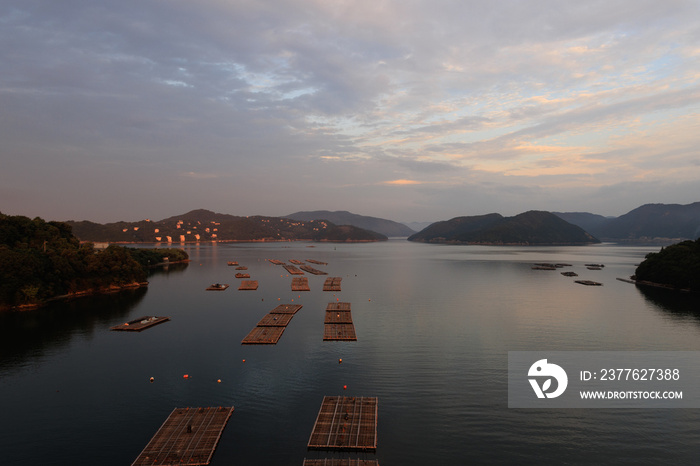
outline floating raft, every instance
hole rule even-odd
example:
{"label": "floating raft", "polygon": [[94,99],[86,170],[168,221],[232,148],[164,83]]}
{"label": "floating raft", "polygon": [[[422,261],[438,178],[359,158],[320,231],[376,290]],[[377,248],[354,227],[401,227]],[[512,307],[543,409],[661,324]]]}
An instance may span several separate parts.
{"label": "floating raft", "polygon": [[357,458],[353,459],[347,458],[349,459],[304,459],[303,466],[379,466],[378,461],[376,460],[366,460]]}
{"label": "floating raft", "polygon": [[320,409],[307,446],[309,449],[326,450],[347,450],[376,451],[377,443],[377,427],[378,399],[374,397],[355,397],[325,396]]}
{"label": "floating raft", "polygon": [[237,266],[240,264],[236,261],[228,261],[227,264],[229,266]]}
{"label": "floating raft", "polygon": [[277,314],[269,313],[260,320],[257,325],[259,327],[286,327],[294,316],[294,314]]}
{"label": "floating raft", "polygon": [[326,272],[319,270],[307,265],[303,265],[299,268],[309,273],[316,275],[327,275],[327,272]]}
{"label": "floating raft", "polygon": [[294,259],[290,259],[289,262],[296,265],[304,265],[304,262]]}
{"label": "floating raft", "polygon": [[324,332],[323,341],[356,341],[357,338],[354,324],[330,324],[328,323],[324,325]]}
{"label": "floating raft", "polygon": [[235,276],[235,278],[241,279],[244,278],[250,278],[250,274],[246,273],[236,273]]}
{"label": "floating raft", "polygon": [[269,312],[272,314],[294,314],[303,307],[302,305],[280,304],[271,311]]}
{"label": "floating raft", "polygon": [[207,408],[175,408],[148,444],[131,466],[158,465],[156,466],[208,465],[225,427],[234,409],[233,407],[211,407]]}
{"label": "floating raft", "polygon": [[273,259],[269,259],[268,261],[275,265],[284,265],[285,263],[281,261]]}
{"label": "floating raft", "polygon": [[206,288],[206,290],[211,291],[221,291],[225,290],[230,286],[227,284],[220,284],[216,283],[218,284],[214,284]]}
{"label": "floating raft", "polygon": [[562,275],[569,277],[573,277],[578,276],[578,274],[574,272],[569,271],[567,272],[561,272]]}
{"label": "floating raft", "polygon": [[242,281],[238,289],[239,290],[257,290],[258,286],[258,281],[256,280],[242,280]]}
{"label": "floating raft", "polygon": [[291,285],[291,290],[294,291],[310,291],[310,289],[307,277],[293,277]]}
{"label": "floating raft", "polygon": [[341,291],[341,283],[342,277],[328,277],[325,281],[323,287],[323,291]]}
{"label": "floating raft", "polygon": [[297,267],[293,265],[283,265],[283,266],[290,274],[295,275],[302,275],[305,273]]}
{"label": "floating raft", "polygon": [[350,311],[351,309],[351,303],[345,302],[332,302],[327,305],[326,311]]}
{"label": "floating raft", "polygon": [[170,317],[145,316],[134,320],[127,322],[123,324],[111,327],[110,330],[117,331],[133,331],[138,332],[161,323],[165,322],[170,320]]}
{"label": "floating raft", "polygon": [[303,306],[301,305],[280,304],[264,317],[242,341],[242,345],[263,344],[276,344],[281,337],[285,329],[297,311]]}
{"label": "floating raft", "polygon": [[239,266],[234,270],[248,270],[248,267],[246,266]]}
{"label": "floating raft", "polygon": [[326,313],[325,320],[324,324],[353,324],[351,313],[350,311],[327,311]]}
{"label": "floating raft", "polygon": [[242,345],[263,344],[276,344],[281,337],[286,327],[263,327],[255,326],[242,341]]}
{"label": "floating raft", "polygon": [[583,285],[592,286],[602,286],[602,283],[597,282],[589,280],[575,280],[575,283],[578,283]]}
{"label": "floating raft", "polygon": [[311,259],[307,259],[306,262],[307,262],[319,265],[329,265],[327,264],[329,263],[316,260]]}

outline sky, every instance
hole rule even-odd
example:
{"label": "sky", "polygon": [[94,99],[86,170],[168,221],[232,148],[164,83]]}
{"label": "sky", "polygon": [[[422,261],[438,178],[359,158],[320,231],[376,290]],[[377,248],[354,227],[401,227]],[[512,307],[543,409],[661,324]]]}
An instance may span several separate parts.
{"label": "sky", "polygon": [[0,213],[57,220],[121,221],[158,220],[199,208],[230,214],[280,216],[303,210],[341,210],[403,222],[430,221],[497,212],[507,216],[530,210],[593,213],[616,217],[646,203],[688,203],[700,201],[700,3],[696,0],[455,0],[344,0],[103,0],[4,0],[0,6]]}

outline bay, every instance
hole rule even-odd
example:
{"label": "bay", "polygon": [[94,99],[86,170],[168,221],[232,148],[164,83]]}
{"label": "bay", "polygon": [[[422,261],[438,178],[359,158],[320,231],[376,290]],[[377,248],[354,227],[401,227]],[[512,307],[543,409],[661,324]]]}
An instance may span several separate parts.
{"label": "bay", "polygon": [[[175,406],[236,406],[211,464],[302,465],[303,459],[342,456],[305,450],[323,395],[376,396],[379,400],[378,447],[376,454],[358,455],[386,465],[533,464],[695,464],[700,450],[700,411],[683,409],[596,410],[590,409],[517,410],[507,408],[507,351],[588,350],[700,350],[700,320],[697,298],[638,288],[615,278],[629,276],[646,254],[659,248],[606,244],[582,247],[504,247],[426,245],[393,238],[389,242],[364,244],[278,243],[184,245],[192,261],[186,266],[175,265],[151,275],[149,288],[55,304],[36,311],[0,314],[0,398],[3,410],[0,444],[4,464],[79,465],[120,465],[132,463]],[[279,303],[303,304],[276,346],[241,346],[241,341],[263,316]],[[288,272],[268,260],[316,259],[329,265],[312,265],[342,279],[342,292],[321,292],[324,276],[308,275],[311,292],[291,292]],[[334,301],[351,302],[358,342],[322,342],[325,306]],[[172,320],[139,333],[111,332],[109,327],[146,315],[168,315]],[[581,286],[556,271],[532,270],[536,262],[569,263],[579,277],[604,283],[599,287]],[[238,261],[260,285],[257,291],[239,291],[230,260]],[[231,284],[227,291],[204,291],[215,282]],[[587,270],[586,263],[606,264],[602,270]]]}

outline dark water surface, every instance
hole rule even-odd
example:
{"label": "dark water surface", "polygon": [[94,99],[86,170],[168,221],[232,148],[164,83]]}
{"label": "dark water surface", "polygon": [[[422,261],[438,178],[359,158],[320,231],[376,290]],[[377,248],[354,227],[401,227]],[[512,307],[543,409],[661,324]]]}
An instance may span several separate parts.
{"label": "dark water surface", "polygon": [[[176,406],[236,406],[211,465],[301,465],[304,459],[340,456],[305,450],[323,395],[377,396],[379,400],[378,448],[376,454],[360,455],[383,465],[542,464],[698,464],[700,451],[700,409],[591,410],[587,409],[516,410],[507,408],[507,351],[524,350],[700,350],[700,314],[697,299],[656,291],[644,291],[615,279],[631,275],[646,253],[659,248],[601,245],[586,247],[527,247],[435,246],[392,240],[386,243],[343,245],[302,243],[185,246],[193,262],[153,275],[147,289],[56,304],[38,311],[0,314],[0,465],[130,465]],[[280,303],[292,303],[303,305],[276,346],[243,346],[239,343],[264,315]],[[342,279],[342,293],[321,292],[324,276],[308,275],[312,292],[290,292],[291,275],[266,260],[313,259],[329,262],[327,266],[312,265]],[[324,315],[328,301],[351,301],[358,342],[322,342]],[[146,315],[169,315],[173,320],[139,333],[111,332],[108,327]],[[603,282],[602,288],[581,286],[557,272],[531,270],[533,262],[567,262],[580,278]],[[229,260],[238,260],[260,284],[258,291],[240,291]],[[214,281],[232,284],[225,292],[208,292],[204,289]],[[603,271],[586,270],[585,263],[604,263]]]}

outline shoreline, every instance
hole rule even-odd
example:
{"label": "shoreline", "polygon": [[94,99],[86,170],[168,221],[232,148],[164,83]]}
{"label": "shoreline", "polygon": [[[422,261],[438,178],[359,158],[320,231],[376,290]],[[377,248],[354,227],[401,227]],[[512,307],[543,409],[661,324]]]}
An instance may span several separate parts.
{"label": "shoreline", "polygon": [[107,287],[89,289],[56,296],[47,299],[39,303],[26,304],[8,307],[6,308],[0,308],[0,312],[11,311],[19,311],[19,312],[35,310],[45,306],[54,301],[69,300],[83,297],[108,294],[117,293],[122,291],[144,287],[148,286],[149,282],[133,282],[121,285],[111,285]]}

